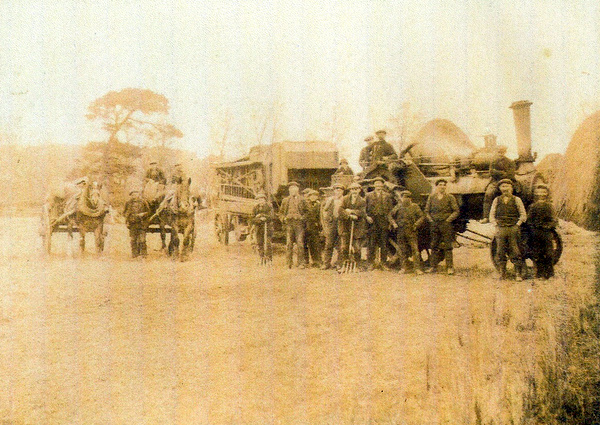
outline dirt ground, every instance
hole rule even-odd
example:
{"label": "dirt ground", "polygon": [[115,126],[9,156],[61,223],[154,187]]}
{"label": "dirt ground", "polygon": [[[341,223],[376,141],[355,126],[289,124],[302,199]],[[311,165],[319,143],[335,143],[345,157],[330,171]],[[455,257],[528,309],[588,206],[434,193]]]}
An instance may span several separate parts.
{"label": "dirt ground", "polygon": [[173,262],[158,252],[158,235],[148,236],[152,252],[147,261],[130,260],[126,228],[120,224],[110,225],[106,251],[101,257],[93,253],[92,234],[88,235],[88,254],[68,257],[66,235],[54,235],[52,255],[42,253],[37,218],[1,217],[0,226],[0,424],[50,424],[421,424],[520,423],[528,416],[523,404],[538,355],[556,343],[558,325],[576,300],[588,296],[594,267],[592,258],[596,235],[570,228],[564,233],[565,251],[556,278],[550,281],[500,282],[494,276],[487,249],[466,246],[455,251],[457,275],[402,276],[384,271],[346,275],[316,270],[287,270],[280,254],[271,268],[261,267],[248,244],[219,245],[212,234],[210,221],[200,223],[195,251],[188,262]]}

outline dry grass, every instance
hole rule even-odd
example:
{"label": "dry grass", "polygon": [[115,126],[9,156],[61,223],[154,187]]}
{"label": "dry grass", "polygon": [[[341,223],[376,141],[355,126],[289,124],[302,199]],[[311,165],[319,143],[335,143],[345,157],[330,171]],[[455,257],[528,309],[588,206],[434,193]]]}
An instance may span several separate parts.
{"label": "dry grass", "polygon": [[178,424],[484,424],[557,423],[563,418],[582,423],[593,407],[596,358],[582,356],[592,350],[597,323],[592,305],[594,260],[589,250],[596,242],[595,235],[570,227],[565,237],[566,249],[555,280],[544,282],[500,282],[494,279],[487,250],[467,246],[456,251],[457,276],[432,275],[400,277],[384,271],[343,276],[309,269],[299,273],[285,269],[283,257],[276,257],[273,269],[258,269],[249,245],[217,246],[203,225],[195,254],[188,263],[174,263],[153,252],[147,263],[127,259],[127,236],[121,225],[113,226],[104,258],[93,255],[71,260],[57,238],[57,253],[48,260],[29,242],[35,239],[35,220],[2,219],[0,229],[0,301],[0,419],[17,424]]}

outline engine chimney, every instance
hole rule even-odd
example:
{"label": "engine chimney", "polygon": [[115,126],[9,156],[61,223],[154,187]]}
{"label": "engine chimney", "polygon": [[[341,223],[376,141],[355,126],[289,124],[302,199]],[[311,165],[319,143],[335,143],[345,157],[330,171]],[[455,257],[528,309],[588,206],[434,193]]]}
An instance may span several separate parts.
{"label": "engine chimney", "polygon": [[532,163],[535,159],[532,155],[531,134],[530,107],[533,103],[526,100],[513,102],[510,107],[513,111],[518,151],[518,157],[517,162],[520,163],[528,162]]}

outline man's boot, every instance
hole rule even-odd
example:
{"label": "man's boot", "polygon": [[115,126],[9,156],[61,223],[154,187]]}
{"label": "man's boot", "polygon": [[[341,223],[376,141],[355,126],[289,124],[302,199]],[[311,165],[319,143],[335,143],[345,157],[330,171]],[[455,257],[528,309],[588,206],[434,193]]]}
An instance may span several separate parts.
{"label": "man's boot", "polygon": [[451,250],[445,250],[445,259],[447,270],[447,274],[449,275],[453,275],[454,273],[453,260],[453,251]]}
{"label": "man's boot", "polygon": [[147,247],[146,242],[141,242],[140,245],[140,253],[145,259],[147,256]]}

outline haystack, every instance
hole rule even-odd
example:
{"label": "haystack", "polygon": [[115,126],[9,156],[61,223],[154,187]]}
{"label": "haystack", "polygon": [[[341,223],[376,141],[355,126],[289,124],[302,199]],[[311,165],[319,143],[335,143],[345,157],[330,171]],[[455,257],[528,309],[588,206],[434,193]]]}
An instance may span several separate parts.
{"label": "haystack", "polygon": [[565,153],[563,166],[552,187],[554,201],[559,215],[566,220],[572,221],[590,230],[600,230],[600,121],[600,110],[585,119],[574,134]]}
{"label": "haystack", "polygon": [[476,149],[465,133],[457,126],[449,120],[439,119],[434,119],[425,124],[412,140],[411,143],[417,143],[411,151],[411,155],[416,158],[421,158],[428,162],[446,163],[451,161],[457,157],[465,157],[471,154]]}
{"label": "haystack", "polygon": [[564,156],[560,154],[556,153],[552,153],[547,155],[538,163],[536,168],[539,173],[543,176],[545,181],[552,187],[554,187],[556,181],[563,167],[564,161]]}

